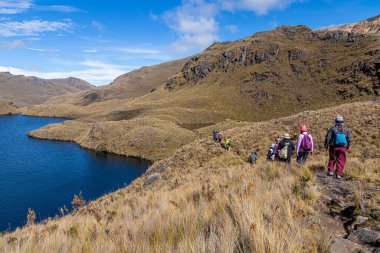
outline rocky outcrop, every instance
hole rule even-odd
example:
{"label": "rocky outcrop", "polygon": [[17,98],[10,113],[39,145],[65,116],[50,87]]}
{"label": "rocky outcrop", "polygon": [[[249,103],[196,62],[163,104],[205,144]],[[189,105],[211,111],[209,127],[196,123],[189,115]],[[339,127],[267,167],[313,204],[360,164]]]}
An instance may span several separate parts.
{"label": "rocky outcrop", "polygon": [[380,233],[367,228],[358,228],[360,229],[356,230],[348,236],[348,239],[352,241],[357,243],[364,244],[375,247],[380,247]]}

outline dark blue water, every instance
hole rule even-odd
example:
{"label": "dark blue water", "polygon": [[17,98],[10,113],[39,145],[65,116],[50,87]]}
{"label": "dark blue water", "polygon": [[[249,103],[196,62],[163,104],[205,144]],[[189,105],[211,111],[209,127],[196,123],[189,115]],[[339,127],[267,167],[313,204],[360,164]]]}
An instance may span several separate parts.
{"label": "dark blue water", "polygon": [[143,173],[150,164],[146,161],[132,158],[125,158],[120,156],[107,154],[100,154],[83,149],[74,143],[42,140],[33,139],[26,135],[29,131],[37,129],[51,123],[63,122],[63,119],[19,116],[0,116],[0,231],[13,229],[26,223],[26,218],[28,207],[36,211],[38,221],[59,214],[58,209],[64,205],[70,207],[73,196],[81,191],[86,200],[94,199],[128,184]]}

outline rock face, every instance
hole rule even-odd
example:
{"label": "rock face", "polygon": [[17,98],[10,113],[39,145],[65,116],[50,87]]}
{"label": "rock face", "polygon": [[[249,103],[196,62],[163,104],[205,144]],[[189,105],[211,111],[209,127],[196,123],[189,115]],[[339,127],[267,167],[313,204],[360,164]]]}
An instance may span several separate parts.
{"label": "rock face", "polygon": [[156,173],[153,173],[146,178],[143,185],[146,186],[148,186],[156,182],[157,181],[161,181],[163,179],[160,173],[154,172]]}
{"label": "rock face", "polygon": [[64,79],[53,79],[47,80],[35,77],[15,76],[8,72],[4,72],[0,74],[0,98],[14,103],[20,106],[29,105],[40,104],[55,96],[71,94],[82,91],[90,90],[95,87],[85,81],[72,77]]}
{"label": "rock face", "polygon": [[[192,58],[184,64],[182,70],[166,82],[166,88],[172,91],[175,87],[199,84],[211,85],[215,83],[233,84],[259,105],[265,104],[265,97],[276,97],[276,92],[285,92],[278,89],[286,84],[302,85],[315,83],[319,88],[330,87],[332,92],[337,95],[339,100],[351,100],[358,96],[378,96],[380,91],[380,75],[378,59],[380,59],[379,38],[353,32],[338,30],[313,31],[309,28],[304,26],[284,26],[271,31],[258,33],[238,41],[226,43],[215,43],[202,53]],[[308,99],[298,99],[298,97],[307,97],[311,94],[305,94],[293,98],[305,104]],[[238,83],[251,84],[251,87],[240,87]],[[274,72],[279,74],[268,77],[267,72]],[[265,84],[259,88],[255,86],[258,81]],[[325,90],[321,93],[330,94],[330,91]],[[367,48],[362,46],[372,44]],[[265,94],[257,96],[251,94]],[[302,87],[297,88],[299,92]]]}
{"label": "rock face", "polygon": [[367,228],[359,228],[349,235],[348,239],[355,242],[363,244],[366,244],[375,247],[380,247],[380,233],[369,229]]}

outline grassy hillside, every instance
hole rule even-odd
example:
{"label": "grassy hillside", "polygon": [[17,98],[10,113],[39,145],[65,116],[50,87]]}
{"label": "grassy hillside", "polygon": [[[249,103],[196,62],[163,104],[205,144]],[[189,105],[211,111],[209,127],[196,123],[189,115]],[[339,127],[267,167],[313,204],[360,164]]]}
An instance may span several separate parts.
{"label": "grassy hillside", "polygon": [[[346,197],[345,202],[358,203],[360,213],[368,219],[366,226],[375,229],[379,221],[377,216],[371,216],[371,210],[380,210],[378,193],[375,189],[380,183],[379,137],[380,115],[380,104],[376,101],[350,104],[324,110],[304,112],[293,116],[265,122],[251,123],[243,123],[237,128],[228,128],[229,121],[220,125],[235,142],[232,152],[228,153],[218,144],[211,141],[209,128],[199,130],[199,134],[207,136],[178,149],[171,155],[153,165],[144,176],[136,180],[129,186],[90,203],[76,212],[58,219],[52,219],[40,225],[32,225],[0,237],[0,251],[9,252],[327,252],[332,238],[339,235],[327,225],[339,221],[323,211],[325,204],[320,198],[322,192],[328,189],[316,181],[314,173],[324,168],[325,156],[320,148],[326,128],[331,125],[337,112],[343,114],[353,134],[354,141],[349,156],[344,183],[350,186],[352,192],[352,200]],[[271,164],[263,163],[265,150],[272,139],[285,131],[296,133],[301,122],[307,122],[315,138],[318,150],[307,167],[293,166],[289,168],[277,163]],[[253,167],[245,162],[248,151],[253,147],[258,148],[260,157],[259,163]]]}
{"label": "grassy hillside", "polygon": [[76,78],[54,79],[47,80],[35,77],[28,77],[20,75],[16,76],[9,73],[2,72],[0,75],[0,99],[8,100],[21,106],[40,104],[55,96],[63,95],[92,89],[95,87],[82,80]]}
{"label": "grassy hillside", "polygon": [[14,104],[14,103],[3,100],[0,99],[0,115],[14,114],[19,112],[20,111],[19,107]]}
{"label": "grassy hillside", "polygon": [[[229,119],[235,121],[263,121],[291,115],[307,110],[315,110],[358,101],[367,101],[379,96],[380,85],[380,51],[379,34],[359,34],[340,31],[313,31],[304,26],[289,27],[285,26],[271,31],[258,33],[238,41],[221,43],[216,43],[200,54],[191,58],[165,64],[144,68],[118,78],[112,85],[89,92],[53,99],[46,103],[25,109],[24,113],[31,115],[46,116],[59,116],[77,120],[69,125],[60,124],[31,133],[32,136],[50,139],[68,139],[73,140],[87,147],[129,155],[138,155],[155,160],[160,159],[183,145],[183,140],[192,141],[195,135],[194,130],[219,123]],[[158,139],[167,141],[164,148],[150,145],[149,134],[140,134],[141,138],[132,139],[136,141],[132,143],[123,136],[127,133],[133,136],[135,132],[140,132],[140,126],[134,122],[147,122],[147,119],[154,124],[153,128],[161,128]],[[106,134],[99,136],[98,140],[93,141],[91,135],[87,134],[93,126],[104,126],[114,133],[112,138]],[[135,98],[125,91],[118,91],[119,87],[129,90],[133,89],[144,90],[145,95]],[[80,128],[88,130],[76,133],[81,138],[69,138],[61,133],[75,131]],[[154,155],[154,149],[160,150],[159,155]],[[164,81],[161,85],[157,86],[159,82],[154,80]],[[147,93],[148,88],[157,87]],[[125,142],[117,142],[120,138]],[[103,140],[108,140],[106,145]]]}

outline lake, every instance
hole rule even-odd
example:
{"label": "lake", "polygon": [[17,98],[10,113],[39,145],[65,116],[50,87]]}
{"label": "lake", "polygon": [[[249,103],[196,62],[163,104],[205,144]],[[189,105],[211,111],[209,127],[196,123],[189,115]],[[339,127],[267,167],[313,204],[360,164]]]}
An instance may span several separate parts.
{"label": "lake", "polygon": [[41,140],[31,138],[27,136],[28,132],[42,127],[48,124],[63,122],[63,119],[55,118],[31,117],[16,115],[14,116],[0,116],[0,231],[12,230],[19,226],[25,225],[28,208],[35,210],[38,221],[57,215],[61,206],[71,207],[73,196],[81,191],[85,200],[92,200],[126,185],[144,173],[151,163],[145,160],[130,158],[109,154],[98,153],[80,148],[77,144],[68,142]]}

